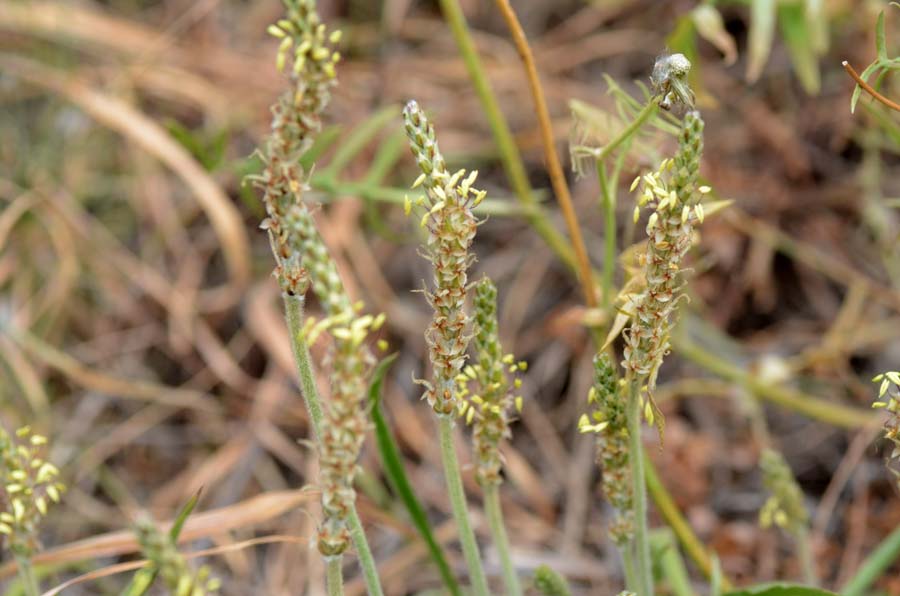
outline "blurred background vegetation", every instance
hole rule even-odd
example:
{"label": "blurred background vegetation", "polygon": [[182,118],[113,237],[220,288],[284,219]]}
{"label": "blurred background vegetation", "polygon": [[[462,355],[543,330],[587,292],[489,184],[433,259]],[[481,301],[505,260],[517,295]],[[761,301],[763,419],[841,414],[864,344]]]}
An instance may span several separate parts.
{"label": "blurred background vegetation", "polygon": [[[264,31],[282,13],[279,1],[171,0],[37,1],[1,0],[0,22],[0,420],[8,429],[29,423],[49,437],[70,492],[45,525],[43,562],[57,580],[132,557],[136,546],[128,531],[141,510],[167,520],[202,487],[201,502],[182,533],[198,549],[274,535],[297,535],[298,541],[255,546],[208,559],[226,594],[295,594],[322,585],[320,556],[307,546],[315,530],[315,493],[295,490],[314,477],[315,458],[300,440],[310,434],[292,363],[257,193],[241,180],[261,167],[252,152],[268,129],[268,107],[284,87],[272,60],[276,44]],[[787,536],[757,524],[765,497],[758,466],[761,448],[747,421],[762,407],[774,441],[797,476],[811,512],[815,558],[826,586],[842,586],[874,547],[900,523],[900,504],[877,437],[880,418],[866,412],[874,394],[869,378],[900,363],[900,118],[864,94],[851,115],[852,80],[840,65],[846,59],[860,71],[876,58],[876,19],[884,10],[888,55],[900,40],[900,10],[876,0],[615,1],[531,1],[516,6],[534,50],[561,150],[570,139],[573,100],[591,112],[600,143],[618,114],[604,74],[638,97],[657,56],[667,49],[685,53],[694,62],[693,83],[707,121],[703,177],[731,206],[705,223],[694,258],[690,301],[658,391],[668,423],[664,450],[649,448],[663,482],[696,534],[719,555],[723,571],[738,583],[800,576]],[[385,338],[400,354],[387,380],[384,404],[413,482],[443,541],[453,538],[429,414],[410,378],[422,372],[427,305],[416,293],[429,270],[416,253],[416,230],[402,214],[405,186],[416,177],[403,140],[398,109],[410,97],[430,109],[451,167],[478,167],[488,198],[472,279],[487,271],[498,284],[503,345],[527,361],[525,407],[506,455],[510,486],[503,502],[517,566],[527,570],[547,562],[586,594],[611,594],[620,573],[607,536],[592,439],[576,432],[591,378],[593,349],[574,276],[533,230],[511,190],[480,103],[437,3],[412,0],[320,0],[321,15],[344,30],[339,78],[323,134],[305,159],[317,163],[312,179],[319,225],[352,294],[389,317]],[[546,175],[537,122],[518,57],[493,3],[462,0],[474,39],[551,225],[564,230]],[[368,445],[364,454],[359,506],[389,594],[438,588],[441,580]],[[571,175],[570,183],[592,261],[603,262],[603,228],[596,178]],[[632,151],[622,184],[654,165],[657,155]],[[631,199],[623,186],[618,201],[623,238],[632,238]],[[881,594],[900,594],[899,566],[880,579]],[[65,593],[115,593],[113,577]],[[887,97],[900,98],[892,79],[874,74],[870,79]],[[347,592],[361,594],[361,580],[350,577]],[[487,552],[489,573],[498,573],[496,555]]]}

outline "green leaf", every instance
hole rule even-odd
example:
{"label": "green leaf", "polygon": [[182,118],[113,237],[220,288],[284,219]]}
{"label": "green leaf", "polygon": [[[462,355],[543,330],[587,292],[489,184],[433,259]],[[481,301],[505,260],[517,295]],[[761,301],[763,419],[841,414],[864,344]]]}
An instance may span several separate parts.
{"label": "green leaf", "polygon": [[184,505],[179,512],[169,532],[169,536],[173,543],[177,543],[178,538],[188,517],[192,512],[198,503],[201,491],[197,491]]}
{"label": "green leaf", "polygon": [[749,82],[755,82],[760,76],[769,56],[773,42],[776,16],[776,5],[775,0],[752,0],[748,47],[748,61],[746,77]]}
{"label": "green leaf", "polygon": [[817,95],[820,89],[820,79],[818,62],[811,33],[804,6],[800,4],[793,5],[783,5],[779,7],[778,14],[783,37],[788,49],[793,68],[805,91],[810,95]]}
{"label": "green leaf", "polygon": [[870,586],[890,568],[900,556],[900,528],[897,528],[882,541],[865,559],[854,576],[842,587],[841,592],[844,596],[863,596],[869,593]]}
{"label": "green leaf", "polygon": [[878,59],[881,60],[887,60],[888,58],[886,46],[885,25],[885,16],[883,10],[879,14],[876,24],[876,36],[875,40]]}
{"label": "green leaf", "polygon": [[119,596],[143,596],[149,590],[156,578],[159,570],[154,566],[141,569],[134,574],[131,581],[123,590]]}
{"label": "green leaf", "polygon": [[455,596],[461,596],[460,589],[441,548],[431,530],[425,510],[417,499],[405,472],[400,452],[381,409],[382,387],[387,371],[398,355],[392,354],[381,360],[374,370],[368,393],[371,416],[375,427],[375,437],[385,473],[391,485],[402,501],[408,512],[413,523],[426,543],[432,559],[437,566],[448,591]]}
{"label": "green leaf", "polygon": [[684,562],[673,533],[670,528],[665,527],[652,530],[649,537],[652,551],[654,555],[654,560],[658,561],[659,569],[671,592],[675,596],[694,596]]}
{"label": "green leaf", "polygon": [[722,596],[839,596],[832,592],[820,589],[796,584],[778,583],[769,583],[755,586],[736,591],[728,592]]}
{"label": "green leaf", "polygon": [[[860,75],[861,79],[868,81],[868,77],[879,70],[881,67],[880,63],[876,61],[866,67]],[[855,108],[863,88],[858,85],[856,85],[851,98],[851,113],[855,113]]]}

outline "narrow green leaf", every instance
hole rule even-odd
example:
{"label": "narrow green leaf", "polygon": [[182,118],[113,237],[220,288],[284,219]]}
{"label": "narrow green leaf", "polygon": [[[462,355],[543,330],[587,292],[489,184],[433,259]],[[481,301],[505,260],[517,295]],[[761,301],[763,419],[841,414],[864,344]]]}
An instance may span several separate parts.
{"label": "narrow green leaf", "polygon": [[811,33],[804,6],[799,4],[785,5],[780,6],[778,10],[779,23],[781,28],[783,37],[788,49],[793,68],[806,93],[810,95],[817,95],[820,89],[820,79],[818,62]]}
{"label": "narrow green leaf", "polygon": [[900,556],[900,528],[897,528],[882,541],[868,556],[863,562],[854,576],[843,587],[841,593],[845,596],[863,596],[870,593],[869,588]]}
{"label": "narrow green leaf", "polygon": [[885,25],[885,16],[883,11],[881,11],[877,19],[876,26],[876,36],[875,40],[878,59],[881,60],[887,60],[888,58],[886,46]]}
{"label": "narrow green leaf", "polygon": [[131,581],[123,590],[119,596],[143,596],[149,590],[156,578],[158,570],[154,565],[147,568],[141,569],[133,575]]}
{"label": "narrow green leaf", "polygon": [[190,498],[181,509],[175,519],[169,532],[169,536],[173,543],[177,543],[178,538],[183,527],[188,517],[197,505],[202,489]]}
{"label": "narrow green leaf", "polygon": [[447,589],[454,596],[461,596],[461,592],[440,545],[433,534],[425,511],[415,494],[405,472],[400,452],[381,409],[382,389],[385,375],[398,354],[393,354],[382,359],[374,370],[368,394],[372,420],[375,427],[375,437],[385,473],[392,487],[401,499],[408,512],[413,523],[426,543],[432,559],[437,566]]}
{"label": "narrow green leaf", "polygon": [[[867,81],[870,76],[881,68],[880,63],[876,61],[866,67],[860,75],[860,78]],[[858,85],[856,85],[851,98],[851,113],[855,113],[855,108],[862,91],[862,88]]]}
{"label": "narrow green leaf", "polygon": [[837,596],[835,593],[817,588],[794,584],[780,583],[769,583],[726,593],[724,596]]}
{"label": "narrow green leaf", "polygon": [[675,596],[694,596],[683,558],[679,550],[673,532],[667,527],[652,530],[650,534],[651,548],[658,563],[662,578],[666,581],[671,592]]}
{"label": "narrow green leaf", "polygon": [[775,0],[752,0],[751,7],[751,14],[748,45],[748,59],[746,77],[749,82],[755,82],[760,76],[769,56],[774,37],[776,14],[776,5]]}

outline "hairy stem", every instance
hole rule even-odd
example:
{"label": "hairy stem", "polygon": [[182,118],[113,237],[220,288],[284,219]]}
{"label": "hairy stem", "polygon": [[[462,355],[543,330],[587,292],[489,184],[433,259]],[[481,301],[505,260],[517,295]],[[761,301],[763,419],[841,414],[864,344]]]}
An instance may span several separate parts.
{"label": "hairy stem", "polygon": [[644,479],[644,465],[643,446],[641,438],[642,424],[641,402],[640,398],[641,384],[640,378],[630,380],[627,416],[629,443],[629,455],[632,471],[634,524],[634,561],[636,585],[631,587],[639,596],[652,596],[653,592],[652,570],[647,519],[647,491]]}
{"label": "hairy stem", "polygon": [[[299,375],[301,392],[309,413],[313,430],[317,440],[320,435],[323,418],[322,405],[315,379],[314,369],[307,344],[302,332],[304,297],[284,294],[284,300],[288,329],[292,350]],[[348,521],[351,538],[355,546],[369,596],[379,596],[383,594],[374,559],[366,537],[362,523],[354,505],[350,513]]]}
{"label": "hairy stem", "polygon": [[323,418],[321,402],[316,384],[314,371],[307,343],[302,332],[304,313],[304,297],[284,293],[283,297],[290,340],[295,363],[299,374],[301,392],[310,416],[312,426],[316,438],[320,437]]}
{"label": "hairy stem", "polygon": [[343,596],[344,592],[343,585],[342,556],[339,555],[327,558],[327,571],[326,582],[328,596]]}
{"label": "hairy stem", "polygon": [[499,486],[496,482],[484,485],[484,503],[485,511],[489,524],[495,548],[497,549],[500,560],[508,596],[521,596],[523,591],[511,558],[508,537],[506,532],[499,494]]}
{"label": "hairy stem", "polygon": [[637,582],[635,574],[634,560],[632,544],[624,544],[619,549],[621,555],[625,578],[625,582],[626,586],[635,586]]}
{"label": "hairy stem", "polygon": [[490,595],[475,535],[471,525],[459,466],[453,442],[453,433],[454,419],[452,415],[438,415],[438,422],[440,437],[440,446],[445,477],[453,513],[457,526],[464,557],[466,561],[474,594],[481,596],[486,596]]}
{"label": "hairy stem", "polygon": [[41,592],[30,560],[27,556],[19,554],[14,554],[17,565],[19,577],[23,592],[27,596],[39,596]]}

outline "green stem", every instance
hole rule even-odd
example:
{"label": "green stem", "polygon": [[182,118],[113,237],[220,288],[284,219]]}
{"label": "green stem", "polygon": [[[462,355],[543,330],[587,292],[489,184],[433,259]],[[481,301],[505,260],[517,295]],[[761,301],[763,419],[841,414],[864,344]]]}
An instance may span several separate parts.
{"label": "green stem", "polygon": [[348,522],[351,538],[357,550],[359,562],[367,589],[370,596],[382,596],[383,592],[380,583],[377,567],[370,549],[362,522],[354,505],[350,512]]}
{"label": "green stem", "polygon": [[843,587],[839,592],[844,596],[863,596],[869,593],[868,589],[894,562],[900,555],[900,527],[898,527],[882,541],[876,549],[865,559],[857,572]]}
{"label": "green stem", "polygon": [[817,586],[819,580],[816,572],[809,535],[809,531],[805,528],[801,528],[795,535],[796,546],[802,569],[804,581],[811,586]]}
{"label": "green stem", "polygon": [[18,574],[23,592],[27,596],[39,596],[41,592],[29,557],[16,553],[14,556],[17,564]]}
{"label": "green stem", "polygon": [[499,493],[499,484],[491,483],[483,487],[485,513],[488,520],[494,545],[498,552],[504,576],[508,596],[521,596],[523,592],[521,585],[511,558],[508,539],[503,518]]}
{"label": "green stem", "polygon": [[843,428],[858,428],[863,427],[877,419],[877,415],[862,409],[830,403],[798,391],[770,384],[739,367],[702,348],[679,333],[672,335],[672,344],[678,354],[692,361],[711,372],[746,389],[756,396],[821,421]]}
{"label": "green stem", "polygon": [[490,594],[486,578],[483,569],[476,538],[471,525],[459,466],[454,446],[453,437],[454,418],[450,415],[439,415],[438,422],[443,467],[453,514],[457,525],[460,541],[469,572],[474,593],[479,596],[486,596]]}
{"label": "green stem", "polygon": [[284,293],[283,298],[285,306],[286,318],[294,360],[300,377],[300,389],[308,411],[316,438],[320,437],[323,420],[323,413],[308,345],[302,332],[304,313],[304,296],[291,295]]}
{"label": "green stem", "polygon": [[647,489],[644,478],[644,460],[642,439],[642,416],[640,394],[641,382],[638,378],[630,380],[627,416],[627,422],[629,438],[629,458],[632,471],[634,524],[635,572],[637,582],[634,590],[638,596],[653,596],[652,570],[648,532],[647,507]]}
{"label": "green stem", "polygon": [[327,574],[326,578],[327,592],[328,596],[343,596],[344,592],[343,585],[342,556],[338,555],[327,558]]}
{"label": "green stem", "polygon": [[473,41],[464,15],[457,0],[439,0],[442,11],[462,57],[491,129],[505,172],[516,195],[524,207],[529,223],[553,251],[573,272],[578,273],[574,252],[569,243],[552,224],[548,216],[536,201],[528,179],[524,163],[506,120],[501,111],[497,99],[492,90]]}
{"label": "green stem", "polygon": [[625,578],[625,584],[629,589],[635,586],[637,582],[635,574],[634,560],[632,544],[626,544],[620,545],[619,549],[622,559]]}
{"label": "green stem", "polygon": [[611,188],[604,163],[598,160],[596,166],[602,194],[602,206],[604,221],[604,256],[602,278],[602,303],[604,311],[611,315],[610,310],[612,304],[614,277],[616,261],[616,204],[615,189]]}
{"label": "green stem", "polygon": [[658,104],[659,98],[654,97],[647,103],[629,124],[626,128],[621,131],[618,136],[600,150],[595,157],[596,161],[601,164],[620,146],[626,141],[630,139],[651,116],[655,114],[658,108]]}
{"label": "green stem", "polygon": [[[309,413],[313,430],[317,440],[321,435],[323,420],[322,402],[316,384],[314,370],[308,346],[303,335],[304,297],[284,294],[286,317],[291,346],[300,379],[301,392]],[[374,559],[366,537],[362,523],[354,505],[350,512],[348,523],[352,540],[356,549],[360,566],[362,570],[367,590],[370,596],[379,596],[383,594]]]}

